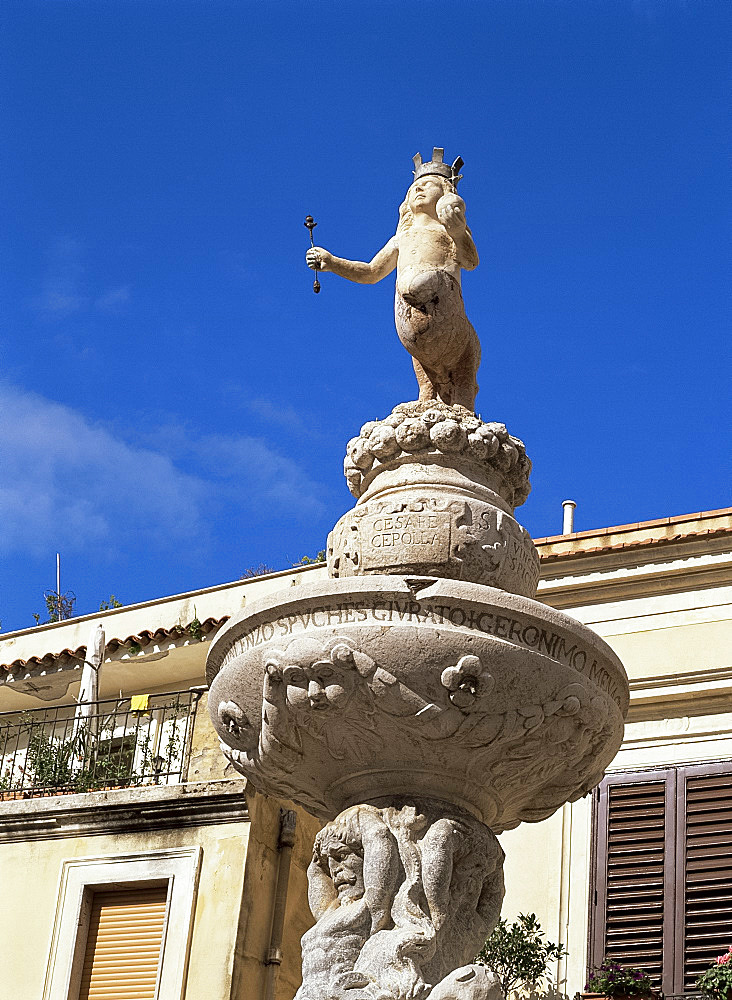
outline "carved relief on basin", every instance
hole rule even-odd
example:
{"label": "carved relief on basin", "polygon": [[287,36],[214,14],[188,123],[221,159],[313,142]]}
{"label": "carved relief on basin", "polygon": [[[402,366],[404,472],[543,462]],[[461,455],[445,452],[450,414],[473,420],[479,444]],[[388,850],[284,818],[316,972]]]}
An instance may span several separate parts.
{"label": "carved relief on basin", "polygon": [[371,576],[325,581],[278,594],[276,606],[264,600],[228,623],[213,641],[208,658],[210,712],[227,756],[259,789],[296,801],[325,819],[352,805],[391,795],[428,795],[468,811],[498,833],[525,820],[538,821],[593,788],[620,745],[627,702],[627,679],[618,658],[594,633],[564,615],[534,601],[477,584],[426,578]]}

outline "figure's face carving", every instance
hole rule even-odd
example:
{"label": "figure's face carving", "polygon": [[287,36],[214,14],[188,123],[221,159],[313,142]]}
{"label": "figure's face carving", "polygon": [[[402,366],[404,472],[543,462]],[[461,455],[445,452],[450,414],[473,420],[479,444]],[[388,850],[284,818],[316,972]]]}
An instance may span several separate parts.
{"label": "figure's face carving", "polygon": [[283,679],[286,686],[286,696],[288,705],[294,713],[306,716],[313,711],[324,711],[330,708],[344,708],[352,695],[358,674],[353,668],[326,660],[321,659],[311,663],[290,663],[283,668]]}
{"label": "figure's face carving", "polygon": [[346,844],[340,841],[330,841],[324,851],[324,856],[327,861],[329,873],[341,903],[354,901],[363,897],[365,890],[363,875],[363,860],[359,853]]}
{"label": "figure's face carving", "polygon": [[228,742],[235,747],[248,750],[253,749],[257,743],[257,734],[255,729],[241,707],[231,700],[220,702],[218,709],[219,722],[229,736]]}
{"label": "figure's face carving", "polygon": [[436,206],[443,193],[443,188],[438,179],[428,174],[414,182],[408,193],[408,204],[413,212],[428,212],[436,215]]}

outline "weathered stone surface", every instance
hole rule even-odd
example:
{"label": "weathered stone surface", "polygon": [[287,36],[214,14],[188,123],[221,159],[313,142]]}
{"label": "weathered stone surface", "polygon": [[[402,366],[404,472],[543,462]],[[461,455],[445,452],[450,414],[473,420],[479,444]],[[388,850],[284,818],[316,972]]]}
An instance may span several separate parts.
{"label": "weathered stone surface", "polygon": [[540,572],[536,549],[512,513],[528,497],[530,464],[522,443],[501,424],[484,422],[473,414],[480,347],[463,305],[459,274],[479,262],[456,187],[462,160],[448,166],[437,147],[429,164],[416,155],[413,182],[402,205],[396,234],[368,264],[339,258],[316,246],[307,253],[308,266],[360,282],[375,283],[397,267],[395,318],[399,339],[412,356],[420,400],[399,404],[385,420],[369,421],[349,443],[343,472],[358,504],[338,521],[328,540],[329,580],[264,600],[228,622],[213,641],[208,655],[209,707],[225,755],[258,789],[291,799],[329,823],[318,836],[308,874],[311,908],[318,921],[303,937],[303,983],[296,1000],[500,1000],[491,972],[469,962],[498,918],[503,891],[501,853],[493,833],[545,817],[594,788],[620,746],[628,703],[628,682],[619,659],[599,637],[570,618],[532,600]]}
{"label": "weathered stone surface", "polygon": [[497,978],[490,970],[481,965],[471,964],[456,969],[444,978],[429,994],[430,1000],[501,1000],[502,994]]}
{"label": "weathered stone surface", "polygon": [[621,744],[628,693],[624,669],[611,649],[592,632],[567,616],[531,600],[488,587],[456,581],[374,576],[325,581],[282,593],[275,608],[267,601],[254,605],[222,628],[209,651],[210,709],[226,755],[258,788],[296,801],[324,820],[377,795],[437,797],[473,814],[497,833],[524,820],[539,821],[594,786]]}
{"label": "weathered stone surface", "polygon": [[384,1000],[388,998],[449,998],[486,1000],[495,984],[481,967],[462,967],[457,974],[451,970],[472,959],[499,918],[503,893],[503,853],[494,835],[471,816],[435,802],[420,801],[379,806],[362,804],[347,809],[318,833],[308,874],[310,907],[318,922],[303,936],[303,982],[295,1000]]}
{"label": "weathered stone surface", "polygon": [[461,269],[473,270],[479,263],[477,251],[465,219],[465,202],[455,193],[459,174],[442,162],[443,150],[435,148],[430,164],[416,163],[414,179],[399,210],[399,221],[396,233],[369,263],[338,258],[320,246],[307,251],[306,261],[313,270],[329,271],[358,283],[375,283],[396,269],[395,322],[400,341],[412,357],[421,400],[440,399],[449,404],[457,403],[472,411],[477,391],[476,375],[480,361],[480,346],[476,333],[465,314],[461,288]]}
{"label": "weathered stone surface", "polygon": [[359,499],[357,505],[338,521],[328,538],[328,569],[333,578],[375,574],[418,574],[481,583],[526,596],[534,596],[539,576],[539,559],[529,534],[512,516],[513,508],[528,496],[530,463],[522,441],[509,435],[503,424],[482,422],[462,407],[436,402],[400,403],[385,420],[368,422],[348,445],[345,468],[350,488]]}
{"label": "weathered stone surface", "polygon": [[531,537],[511,515],[475,496],[457,496],[439,484],[417,484],[387,496],[359,505],[341,518],[329,535],[327,552],[329,573],[334,578],[376,574],[425,575],[480,583],[525,596],[535,595],[539,572],[539,561]]}
{"label": "weathered stone surface", "polygon": [[454,470],[454,487],[479,486],[498,498],[498,505],[508,512],[523,504],[529,495],[531,463],[521,440],[509,434],[503,423],[483,421],[462,406],[449,406],[439,401],[425,402],[415,401],[398,404],[385,419],[366,422],[359,435],[348,442],[343,471],[353,496],[366,499],[390,486],[412,481],[415,475],[431,476],[433,468]]}

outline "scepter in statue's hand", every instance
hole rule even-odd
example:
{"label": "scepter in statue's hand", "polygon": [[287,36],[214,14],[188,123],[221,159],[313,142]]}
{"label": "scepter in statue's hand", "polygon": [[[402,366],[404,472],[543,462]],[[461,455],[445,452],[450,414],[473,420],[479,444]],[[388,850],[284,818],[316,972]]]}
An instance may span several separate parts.
{"label": "scepter in statue's hand", "polygon": [[[313,235],[313,230],[317,224],[311,215],[307,215],[304,225],[309,230],[311,247],[311,251],[308,251],[307,260],[310,267],[316,270],[320,270],[320,261],[315,250]],[[321,286],[316,274],[313,284],[313,290],[316,294],[320,292]],[[310,260],[312,255],[313,261]]]}
{"label": "scepter in statue's hand", "polygon": [[370,261],[355,261],[335,256],[323,247],[314,245],[312,230],[315,224],[310,216],[305,223],[311,233],[311,245],[306,254],[307,265],[316,272],[329,272],[357,283],[374,284],[396,269],[395,322],[399,339],[412,358],[419,387],[419,401],[439,399],[448,405],[460,404],[472,412],[477,391],[476,375],[480,360],[480,347],[477,335],[466,315],[461,288],[461,270],[473,270],[478,264],[478,254],[466,221],[464,200],[456,193],[463,161],[459,156],[451,165],[444,161],[444,148],[434,147],[431,161],[425,163],[418,152],[413,159],[413,181],[400,208],[396,232]]}

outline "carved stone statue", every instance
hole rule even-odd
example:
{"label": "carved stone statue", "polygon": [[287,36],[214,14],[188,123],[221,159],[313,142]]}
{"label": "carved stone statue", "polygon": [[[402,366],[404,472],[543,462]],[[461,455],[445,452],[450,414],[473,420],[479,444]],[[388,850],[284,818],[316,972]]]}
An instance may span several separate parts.
{"label": "carved stone statue", "polygon": [[421,1000],[443,998],[483,1000],[499,996],[493,977],[480,967],[460,964],[471,959],[497,920],[503,896],[502,851],[494,835],[472,817],[454,812],[450,816],[430,805],[377,808],[372,805],[357,805],[344,811],[318,834],[308,875],[310,907],[318,922],[303,938],[303,983],[295,1000]]}
{"label": "carved stone statue", "polygon": [[465,315],[461,286],[461,269],[472,270],[478,265],[479,259],[465,216],[465,202],[455,193],[462,161],[459,157],[451,166],[443,162],[444,149],[434,148],[432,161],[423,164],[420,153],[414,157],[414,179],[399,210],[399,220],[396,233],[369,263],[338,258],[319,246],[308,250],[306,260],[311,269],[329,271],[358,283],[376,283],[396,269],[395,322],[400,341],[412,357],[419,388],[419,401],[439,399],[448,404],[460,404],[472,412],[478,387],[476,375],[480,360],[480,345],[475,331]]}
{"label": "carved stone statue", "polygon": [[535,599],[540,560],[529,535],[512,514],[528,497],[530,464],[523,442],[498,421],[484,421],[473,413],[480,348],[464,310],[459,275],[479,262],[456,187],[462,160],[446,165],[440,148],[428,164],[415,156],[414,180],[401,207],[397,233],[369,263],[349,261],[312,246],[308,266],[370,284],[397,270],[395,313],[399,338],[413,358],[420,399],[399,403],[383,419],[369,420],[347,444],[344,473],[357,504],[335,524],[328,541],[328,580],[304,581],[251,602],[220,629],[207,652],[208,707],[227,759],[261,791],[300,804],[323,822],[308,870],[309,901],[316,924],[302,937],[303,979],[295,1000],[501,1000],[494,975],[473,959],[499,918],[503,891],[503,853],[495,836],[524,822],[539,822],[596,786],[621,744],[629,697],[627,677],[614,651],[585,625]]}

